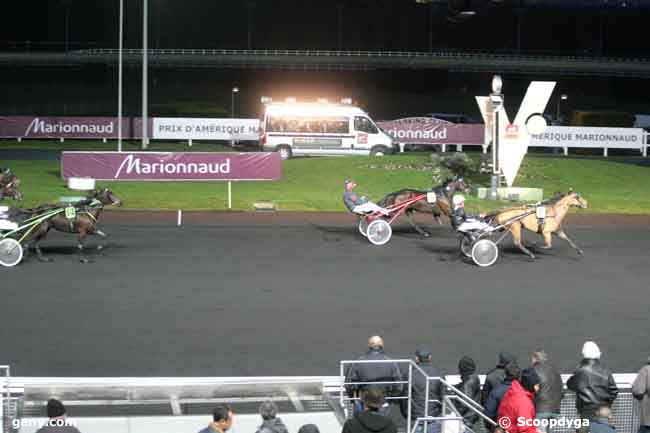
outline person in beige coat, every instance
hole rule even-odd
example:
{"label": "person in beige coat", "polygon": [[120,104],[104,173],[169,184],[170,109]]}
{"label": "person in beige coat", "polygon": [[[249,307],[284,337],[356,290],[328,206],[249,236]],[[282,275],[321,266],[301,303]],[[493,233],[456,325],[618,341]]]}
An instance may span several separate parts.
{"label": "person in beige coat", "polygon": [[632,395],[639,401],[640,411],[640,425],[638,433],[650,433],[650,358],[649,356],[647,364],[640,369],[632,386]]}

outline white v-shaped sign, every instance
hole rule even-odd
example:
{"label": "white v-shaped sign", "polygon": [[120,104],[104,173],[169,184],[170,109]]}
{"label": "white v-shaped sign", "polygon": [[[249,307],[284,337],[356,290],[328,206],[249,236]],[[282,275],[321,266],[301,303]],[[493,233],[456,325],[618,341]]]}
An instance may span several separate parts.
{"label": "white v-shaped sign", "polygon": [[[547,82],[535,81],[530,84],[512,125],[502,104],[499,113],[499,153],[498,158],[499,164],[508,186],[512,186],[531,139],[526,127],[526,122],[532,114],[543,114],[554,88],[557,82]],[[486,125],[492,121],[488,104],[492,104],[489,97],[476,96],[476,100]]]}

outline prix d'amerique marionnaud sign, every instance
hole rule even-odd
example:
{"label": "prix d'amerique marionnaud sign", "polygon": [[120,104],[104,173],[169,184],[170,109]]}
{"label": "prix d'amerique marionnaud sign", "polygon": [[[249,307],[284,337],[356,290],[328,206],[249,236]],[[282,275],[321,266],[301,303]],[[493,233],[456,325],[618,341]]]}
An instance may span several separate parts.
{"label": "prix d'amerique marionnaud sign", "polygon": [[[498,164],[509,187],[512,185],[531,141],[531,134],[542,134],[546,128],[546,123],[542,116],[557,82],[532,81],[529,86],[514,121],[510,122],[508,115],[502,103],[498,108],[499,116],[499,127]],[[492,118],[493,112],[490,97],[486,96],[477,96],[476,100],[486,125],[492,125]]]}

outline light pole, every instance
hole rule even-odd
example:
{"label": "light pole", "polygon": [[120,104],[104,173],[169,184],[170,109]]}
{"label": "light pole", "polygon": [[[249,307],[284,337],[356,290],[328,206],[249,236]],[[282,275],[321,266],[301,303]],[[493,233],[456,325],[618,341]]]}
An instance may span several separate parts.
{"label": "light pole", "polygon": [[[235,118],[235,94],[239,92],[239,88],[235,85],[232,89],[231,94],[231,118]],[[231,139],[231,146],[234,147],[235,143],[235,139]]]}
{"label": "light pole", "polygon": [[568,99],[568,95],[564,94],[562,94],[558,99],[557,103],[556,116],[556,123],[558,124],[560,123],[561,107],[561,102]]}
{"label": "light pole", "polygon": [[148,137],[148,0],[143,0],[143,46],[142,57],[143,68],[142,77],[142,149],[147,150],[149,140]]}
{"label": "light pole", "polygon": [[124,8],[124,0],[120,0],[119,9],[119,31],[118,54],[118,120],[117,118],[118,126],[118,152],[122,152],[122,138],[123,133],[122,128],[123,106],[123,30]]}
{"label": "light pole", "polygon": [[491,180],[490,199],[498,200],[498,193],[500,170],[498,158],[499,154],[499,112],[502,106],[503,106],[504,98],[502,94],[502,78],[498,75],[494,75],[492,81],[492,92],[490,95],[490,100],[492,104],[493,114],[493,118],[492,161],[493,167]]}

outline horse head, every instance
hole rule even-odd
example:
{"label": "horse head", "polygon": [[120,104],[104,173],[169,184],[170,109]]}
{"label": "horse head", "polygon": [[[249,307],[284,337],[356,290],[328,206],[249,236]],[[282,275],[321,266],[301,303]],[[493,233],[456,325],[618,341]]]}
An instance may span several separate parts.
{"label": "horse head", "polygon": [[23,195],[20,189],[21,182],[19,178],[7,170],[3,175],[0,181],[0,198],[6,196],[11,197],[16,200],[21,201],[23,197]]}
{"label": "horse head", "polygon": [[570,190],[563,198],[566,204],[570,206],[575,206],[584,209],[588,208],[588,204],[587,200],[583,198],[580,194],[574,191]]}
{"label": "horse head", "polygon": [[102,203],[102,205],[110,205],[121,206],[122,204],[121,200],[108,188],[102,188],[94,191],[89,197],[95,199]]}

